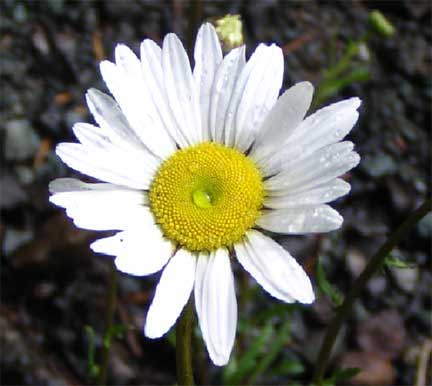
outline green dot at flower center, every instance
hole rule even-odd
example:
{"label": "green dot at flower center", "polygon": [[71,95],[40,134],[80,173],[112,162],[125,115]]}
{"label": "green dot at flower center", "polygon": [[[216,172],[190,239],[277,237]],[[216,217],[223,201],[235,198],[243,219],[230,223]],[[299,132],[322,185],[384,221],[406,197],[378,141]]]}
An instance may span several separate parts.
{"label": "green dot at flower center", "polygon": [[212,200],[211,196],[207,191],[199,189],[200,190],[195,190],[192,195],[193,201],[196,206],[203,209],[212,207]]}

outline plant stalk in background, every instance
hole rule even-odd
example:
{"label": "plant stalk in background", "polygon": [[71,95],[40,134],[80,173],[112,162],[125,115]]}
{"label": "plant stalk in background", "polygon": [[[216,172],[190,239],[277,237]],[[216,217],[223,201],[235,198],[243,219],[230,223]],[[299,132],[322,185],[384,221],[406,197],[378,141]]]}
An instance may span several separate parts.
{"label": "plant stalk in background", "polygon": [[370,260],[362,274],[356,279],[352,286],[343,303],[337,312],[330,324],[321,347],[316,364],[313,382],[314,385],[323,385],[323,378],[332,349],[337,336],[340,329],[345,320],[349,317],[352,307],[355,301],[365,287],[371,278],[380,268],[391,251],[402,239],[406,237],[413,227],[425,216],[431,211],[432,200],[428,199],[418,208],[391,234],[387,240],[378,251]]}
{"label": "plant stalk in background", "polygon": [[107,305],[105,319],[105,331],[103,341],[102,357],[100,371],[98,378],[98,385],[106,385],[107,373],[112,336],[114,314],[116,306],[117,280],[117,274],[115,265],[113,260],[109,262],[110,266],[109,285],[107,297]]}

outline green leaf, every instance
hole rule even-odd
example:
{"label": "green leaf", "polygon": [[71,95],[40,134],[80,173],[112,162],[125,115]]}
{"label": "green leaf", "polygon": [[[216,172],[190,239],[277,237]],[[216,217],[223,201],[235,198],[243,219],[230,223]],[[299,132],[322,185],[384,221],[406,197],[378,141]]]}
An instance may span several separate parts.
{"label": "green leaf", "polygon": [[255,384],[256,379],[268,369],[285,346],[290,336],[291,324],[291,320],[287,319],[282,325],[277,333],[275,337],[272,341],[269,348],[265,354],[254,369],[251,375],[248,379],[248,384]]}
{"label": "green leaf", "polygon": [[411,269],[416,267],[416,264],[412,262],[407,262],[400,259],[390,254],[390,255],[386,257],[384,261],[384,265],[388,267],[393,267],[401,269]]}
{"label": "green leaf", "polygon": [[362,370],[359,368],[339,368],[334,371],[331,376],[328,380],[334,384],[340,382],[345,382],[349,380],[354,376],[360,372]]}
{"label": "green leaf", "polygon": [[95,334],[94,330],[92,326],[86,325],[85,327],[85,331],[87,335],[89,343],[87,358],[87,372],[89,377],[93,379],[98,377],[98,376],[100,372],[100,366],[96,364],[95,357]]}
{"label": "green leaf", "polygon": [[104,347],[109,348],[111,345],[113,338],[121,339],[124,335],[127,330],[127,326],[120,324],[115,324],[111,326],[110,330],[108,330],[104,336],[103,341],[103,343]]}
{"label": "green leaf", "polygon": [[327,295],[333,304],[338,307],[342,304],[343,300],[343,296],[340,291],[330,284],[327,278],[321,263],[321,259],[319,257],[317,264],[316,273],[317,283],[319,288],[321,292]]}
{"label": "green leaf", "polygon": [[165,337],[167,340],[172,346],[174,349],[176,346],[176,330],[175,328],[171,328],[169,332],[165,335]]}
{"label": "green leaf", "polygon": [[[361,369],[359,368],[339,368],[334,371],[330,377],[323,380],[321,384],[321,386],[334,386],[338,383],[344,384],[361,371]],[[315,386],[317,385],[312,385]]]}
{"label": "green leaf", "polygon": [[91,379],[97,378],[99,376],[100,372],[100,366],[96,364],[93,363],[88,365],[88,371],[87,369],[88,375]]}
{"label": "green leaf", "polygon": [[240,384],[244,377],[251,372],[253,368],[255,368],[257,363],[257,359],[262,353],[264,348],[268,343],[271,337],[273,332],[273,328],[271,320],[267,320],[267,321],[259,335],[253,342],[249,349],[238,361],[237,365],[235,369],[230,369],[231,373],[226,372],[224,375],[224,384],[235,385]]}
{"label": "green leaf", "polygon": [[290,311],[294,308],[301,307],[298,303],[289,304],[283,303],[275,303],[267,308],[254,314],[253,318],[256,323],[262,323],[270,319],[275,318],[285,318],[288,311]]}
{"label": "green leaf", "polygon": [[272,374],[277,375],[298,375],[302,374],[305,370],[304,366],[300,361],[292,359],[285,359],[283,362],[272,371]]}
{"label": "green leaf", "polygon": [[341,76],[343,72],[347,70],[351,65],[353,58],[358,54],[360,45],[360,41],[355,42],[351,41],[348,44],[344,53],[342,57],[335,65],[328,69],[324,70],[324,79],[336,79]]}
{"label": "green leaf", "polygon": [[319,106],[325,102],[328,99],[342,90],[349,85],[354,83],[361,82],[369,80],[371,76],[368,68],[363,66],[358,66],[353,68],[345,75],[341,75],[335,78],[333,77],[325,78],[319,85],[317,89],[316,94],[314,98],[314,106]]}

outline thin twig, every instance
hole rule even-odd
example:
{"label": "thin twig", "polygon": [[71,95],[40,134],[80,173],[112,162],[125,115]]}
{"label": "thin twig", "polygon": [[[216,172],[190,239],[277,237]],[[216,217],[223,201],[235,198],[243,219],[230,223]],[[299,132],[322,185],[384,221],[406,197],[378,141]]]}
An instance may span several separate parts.
{"label": "thin twig", "polygon": [[362,273],[353,284],[344,301],[331,322],[329,326],[321,347],[316,364],[313,382],[314,385],[321,385],[326,368],[335,340],[342,325],[350,314],[354,302],[366,286],[369,280],[382,265],[385,259],[391,251],[427,213],[431,211],[431,204],[432,200],[428,199],[418,208],[397,228],[395,232],[391,234],[387,240],[370,260]]}
{"label": "thin twig", "polygon": [[318,33],[319,32],[314,30],[304,34],[286,44],[282,46],[282,50],[284,55],[288,55],[302,47],[302,46],[310,41],[315,38]]}
{"label": "thin twig", "polygon": [[194,385],[192,362],[191,338],[194,321],[193,308],[191,299],[190,298],[182,313],[177,323],[176,330],[176,351],[177,373],[177,382],[179,386],[190,386]]}
{"label": "thin twig", "polygon": [[110,266],[109,285],[107,297],[107,306],[105,318],[105,330],[101,358],[101,366],[99,375],[98,380],[98,385],[106,385],[108,364],[111,345],[111,332],[113,325],[114,313],[116,306],[117,280],[117,275],[116,268],[114,264],[114,261],[110,261]]}

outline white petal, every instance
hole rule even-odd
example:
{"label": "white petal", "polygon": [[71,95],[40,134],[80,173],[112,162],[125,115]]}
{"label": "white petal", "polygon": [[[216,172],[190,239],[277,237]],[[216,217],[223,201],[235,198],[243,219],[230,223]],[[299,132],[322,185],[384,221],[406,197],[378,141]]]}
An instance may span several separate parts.
{"label": "white petal", "polygon": [[194,293],[195,297],[195,304],[198,316],[199,325],[211,359],[215,365],[222,366],[228,363],[234,342],[237,322],[237,304],[234,285],[234,281],[227,249],[221,248],[208,256],[204,254],[200,255],[197,265],[196,276],[196,281]]}
{"label": "white petal", "polygon": [[284,142],[303,119],[311,104],[313,93],[313,85],[309,82],[300,82],[288,89],[277,101],[275,105],[263,121],[252,149],[250,156],[258,162],[266,159],[280,149]]}
{"label": "white petal", "polygon": [[136,134],[134,130],[130,127],[129,123],[118,105],[113,98],[95,89],[90,89],[86,94],[86,99],[90,110],[96,121],[101,128],[100,131],[109,138],[111,142],[119,145],[127,149],[131,147],[141,149],[143,144]]}
{"label": "white petal", "polygon": [[210,137],[209,117],[210,107],[210,100],[213,82],[216,71],[222,61],[222,52],[217,34],[214,27],[209,23],[205,23],[200,28],[197,35],[194,52],[195,66],[193,72],[193,76],[198,97],[200,102],[201,116],[201,123],[203,131],[203,139],[207,141]]}
{"label": "white petal", "polygon": [[268,293],[281,300],[290,303],[297,301],[308,304],[313,302],[315,298],[310,280],[304,270],[288,252],[270,238],[257,231],[251,230],[247,233],[244,241],[235,245],[235,249],[237,258],[242,265]]}
{"label": "white petal", "polygon": [[[49,191],[51,194],[80,191],[86,192],[94,190],[100,190],[104,191],[107,190],[111,190],[115,188],[129,190],[122,187],[111,184],[101,183],[89,184],[91,183],[85,183],[77,179],[71,178],[59,178],[54,180],[49,183]],[[140,192],[133,190],[131,191]]]}
{"label": "white petal", "polygon": [[101,128],[88,123],[80,122],[75,123],[72,129],[76,137],[81,143],[87,147],[92,147],[102,149],[112,147],[112,143],[106,134]]}
{"label": "white petal", "polygon": [[150,338],[158,338],[165,334],[174,324],[182,311],[189,298],[194,285],[196,262],[196,257],[186,250],[180,249],[170,261],[163,272],[156,290],[154,298],[148,312],[145,327],[145,335]]}
{"label": "white petal", "polygon": [[267,56],[267,63],[260,69],[256,66],[252,71],[243,93],[241,102],[238,107],[236,119],[236,126],[235,147],[243,151],[247,150],[255,139],[261,125],[263,121],[276,102],[282,83],[283,78],[284,62],[282,50],[278,47],[273,45],[269,47],[269,52],[264,54]]}
{"label": "white petal", "polygon": [[289,190],[294,191],[299,189],[303,190],[317,186],[329,181],[343,174],[353,168],[359,163],[360,159],[359,155],[351,150],[353,149],[353,143],[345,141],[330,145],[315,152],[305,157],[300,156],[285,163],[281,172],[275,176],[265,180],[265,187],[268,191]]}
{"label": "white petal", "polygon": [[90,245],[91,249],[95,252],[109,255],[116,256],[115,263],[118,270],[131,275],[140,276],[150,275],[162,269],[174,252],[174,247],[172,243],[163,238],[163,235],[156,225],[146,219],[141,219],[141,221],[135,221],[136,227],[118,233],[114,236],[97,240]]}
{"label": "white petal", "polygon": [[358,114],[357,110],[361,104],[361,99],[354,97],[330,105],[323,108],[308,117],[298,126],[289,139],[289,143],[300,140],[308,146],[313,146],[313,151],[317,149],[342,140],[351,130],[358,118]]}
{"label": "white petal", "polygon": [[162,51],[162,59],[165,91],[168,99],[171,110],[180,129],[184,135],[189,145],[193,145],[203,141],[203,135],[201,125],[201,117],[199,109],[199,104],[188,57],[180,41],[175,34],[168,34],[164,39]]}
{"label": "white petal", "polygon": [[74,125],[72,129],[75,135],[80,142],[88,148],[91,148],[108,151],[114,147],[117,147],[118,150],[121,150],[118,143],[114,145],[106,134],[106,131],[101,129],[102,128],[87,123],[83,123],[79,122]]}
{"label": "white petal", "polygon": [[115,185],[107,184],[87,184],[75,179],[64,178],[51,182],[49,189],[54,194],[48,199],[54,204],[66,209],[66,214],[74,220],[75,225],[81,228],[95,230],[126,229],[138,219],[142,216],[148,216],[148,208],[143,207],[147,200],[145,192],[120,187]]}
{"label": "white petal", "polygon": [[89,201],[93,200],[99,202],[113,202],[110,198],[114,196],[117,198],[113,201],[119,204],[134,205],[143,205],[148,203],[147,194],[140,190],[126,188],[121,186],[107,183],[86,183],[74,178],[59,178],[49,183],[49,192],[58,196],[62,193],[66,193],[66,194],[78,192],[79,193],[75,197],[80,200]]}
{"label": "white petal", "polygon": [[352,128],[358,119],[358,114],[357,110],[361,103],[359,98],[352,98],[336,103],[319,110],[305,119],[302,123],[298,125],[279,150],[271,157],[264,162],[260,160],[260,166],[266,176],[272,175],[281,170],[287,163],[300,157],[305,157],[322,148],[335,143],[344,138]]}
{"label": "white petal", "polygon": [[141,62],[131,50],[126,45],[118,45],[116,49],[116,61],[117,67],[123,71],[125,83],[123,87],[125,88],[125,94],[129,97],[128,100],[131,115],[139,133],[145,144],[156,154],[161,154],[166,158],[176,150],[175,142],[171,138],[167,129],[153,101],[152,96],[147,84],[148,77],[145,76]]}
{"label": "white petal", "polygon": [[146,39],[141,43],[140,50],[140,56],[145,79],[149,81],[152,77],[152,82],[157,86],[155,90],[151,91],[161,90],[163,87],[162,55],[162,50],[160,46],[156,44],[153,40]]}
{"label": "white petal", "polygon": [[277,209],[286,208],[291,208],[301,206],[307,206],[316,205],[329,202],[347,194],[350,190],[350,184],[340,179],[336,179],[331,181],[314,187],[310,189],[291,192],[289,189],[277,191],[273,191],[268,192],[269,195],[265,198],[264,205],[265,207]]}
{"label": "white petal", "polygon": [[342,225],[343,219],[336,211],[327,205],[319,205],[315,206],[311,206],[281,209],[274,209],[264,212],[260,218],[255,223],[264,229],[274,232],[288,234],[301,234],[325,232],[331,231],[337,229]]}
{"label": "white petal", "polygon": [[90,147],[75,143],[61,143],[56,148],[56,154],[70,167],[80,172],[103,181],[136,189],[148,189],[155,172],[161,162],[152,155],[144,150],[132,152],[121,151],[113,145],[105,143],[103,148]]}
{"label": "white petal", "polygon": [[161,118],[154,105],[146,84],[143,73],[141,63],[134,53],[125,45],[119,44],[116,48],[115,54],[116,58],[116,64],[106,61],[101,62],[100,66],[100,70],[106,84],[118,102],[129,123],[143,143],[155,154],[163,158],[168,157],[171,153],[175,151],[175,143],[170,137],[163,124]]}
{"label": "white petal", "polygon": [[145,82],[154,105],[165,126],[165,128],[178,145],[182,148],[187,147],[188,143],[185,136],[178,125],[169,106],[168,101],[164,87],[164,83],[162,65],[162,50],[156,43],[149,39],[145,39],[141,45],[141,59]]}
{"label": "white petal", "polygon": [[275,45],[267,46],[260,44],[246,64],[237,80],[228,111],[225,123],[225,144],[243,151],[247,149],[255,138],[257,132],[263,120],[276,101],[282,83],[283,69],[283,55],[281,49]]}
{"label": "white petal", "polygon": [[[140,142],[131,142],[118,138],[112,138],[107,131],[102,128],[86,123],[76,123],[73,127],[74,133],[89,154],[102,154],[101,158],[110,159],[112,164],[117,155],[120,159],[115,163],[119,166],[127,162],[129,171],[136,169],[140,169],[143,164],[144,170],[147,174],[152,175],[155,169],[161,163],[161,159],[157,158]],[[136,170],[138,176],[142,175],[143,170]]]}
{"label": "white petal", "polygon": [[[50,197],[50,201],[57,205],[65,207],[67,216],[71,218],[76,226],[83,229],[94,230],[122,230],[127,228],[135,221],[136,217],[145,215],[145,207],[135,206],[127,206],[117,205],[116,201],[112,201],[110,206],[93,202],[93,205],[89,204],[85,205],[80,205],[78,200],[75,199],[76,193],[68,195],[66,198],[66,193],[60,197],[57,195]],[[113,194],[113,199],[117,196]]]}
{"label": "white petal", "polygon": [[225,143],[224,127],[231,99],[237,79],[245,64],[245,46],[241,46],[230,51],[224,58],[215,75],[211,94],[210,107],[210,115],[209,119],[210,133],[212,140],[219,143]]}

